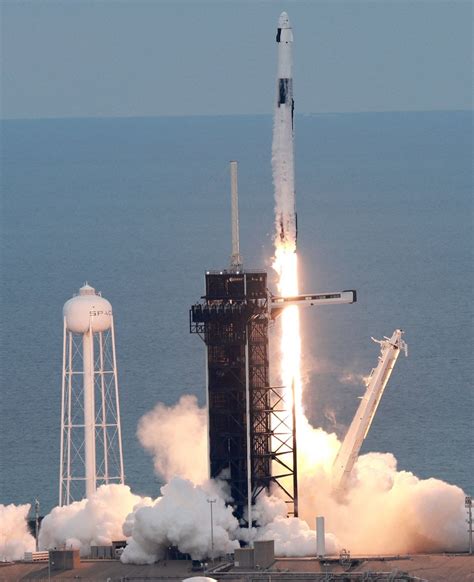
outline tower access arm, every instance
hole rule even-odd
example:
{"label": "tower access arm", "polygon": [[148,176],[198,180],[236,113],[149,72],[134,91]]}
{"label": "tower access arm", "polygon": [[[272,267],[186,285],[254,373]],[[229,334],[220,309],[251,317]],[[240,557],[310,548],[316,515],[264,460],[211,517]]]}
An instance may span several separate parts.
{"label": "tower access arm", "polygon": [[402,349],[407,357],[407,343],[402,339],[403,331],[397,328],[390,339],[386,337],[382,340],[371,339],[375,342],[380,344],[381,350],[377,367],[371,371],[367,384],[367,388],[334,462],[333,467],[333,488],[336,494],[342,495],[346,492],[351,472],[359,454],[363,442],[367,435],[378,406],[399,354]]}
{"label": "tower access arm", "polygon": [[282,296],[270,296],[269,306],[272,319],[278,317],[284,308],[291,305],[295,305],[301,307],[338,304],[349,304],[357,302],[357,294],[355,290],[347,290],[340,292],[333,292],[313,294],[308,294],[284,297]]}

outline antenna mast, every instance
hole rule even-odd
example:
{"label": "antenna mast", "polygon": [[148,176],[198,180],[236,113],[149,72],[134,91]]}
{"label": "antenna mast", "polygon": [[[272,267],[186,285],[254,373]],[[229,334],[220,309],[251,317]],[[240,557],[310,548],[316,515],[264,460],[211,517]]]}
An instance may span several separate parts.
{"label": "antenna mast", "polygon": [[231,186],[231,210],[232,232],[232,241],[231,270],[240,270],[242,267],[242,260],[239,247],[239,221],[238,198],[237,166],[237,161],[231,161],[230,164]]}

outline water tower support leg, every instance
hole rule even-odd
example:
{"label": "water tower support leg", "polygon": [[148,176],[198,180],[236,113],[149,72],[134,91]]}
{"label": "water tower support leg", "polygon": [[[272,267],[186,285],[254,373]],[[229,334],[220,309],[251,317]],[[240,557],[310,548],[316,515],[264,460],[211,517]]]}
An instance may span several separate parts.
{"label": "water tower support leg", "polygon": [[83,381],[84,403],[84,440],[86,497],[89,499],[96,489],[95,433],[95,404],[94,381],[94,356],[93,333],[91,327],[88,332],[83,334]]}

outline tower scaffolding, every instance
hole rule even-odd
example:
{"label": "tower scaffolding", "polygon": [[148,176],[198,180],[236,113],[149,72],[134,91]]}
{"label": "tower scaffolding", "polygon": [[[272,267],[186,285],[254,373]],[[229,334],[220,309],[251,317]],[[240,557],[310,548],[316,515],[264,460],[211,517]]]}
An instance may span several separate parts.
{"label": "tower scaffolding", "polygon": [[[193,305],[190,310],[190,332],[200,335],[207,347],[207,387],[209,414],[209,439],[210,477],[225,479],[229,483],[236,517],[248,522],[252,506],[261,492],[270,490],[271,483],[276,483],[286,495],[290,513],[295,514],[295,493],[283,481],[292,480],[297,469],[283,457],[292,455],[293,430],[290,424],[291,411],[286,410],[282,387],[271,387],[269,381],[268,331],[270,315],[268,304],[267,279],[266,271],[212,271],[206,274],[206,294],[203,302]],[[278,469],[277,474],[271,474],[275,462]]]}

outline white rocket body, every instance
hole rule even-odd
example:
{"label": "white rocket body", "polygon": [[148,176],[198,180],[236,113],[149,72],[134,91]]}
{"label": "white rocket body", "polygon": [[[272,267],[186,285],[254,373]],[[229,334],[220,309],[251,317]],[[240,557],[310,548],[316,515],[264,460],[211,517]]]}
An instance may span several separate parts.
{"label": "white rocket body", "polygon": [[292,54],[293,32],[287,15],[284,11],[279,18],[276,40],[278,49],[277,81],[272,151],[273,180],[275,189],[277,246],[283,246],[289,250],[296,251],[297,229],[297,221],[295,207],[294,167],[294,139],[293,124],[294,106],[292,68]]}

